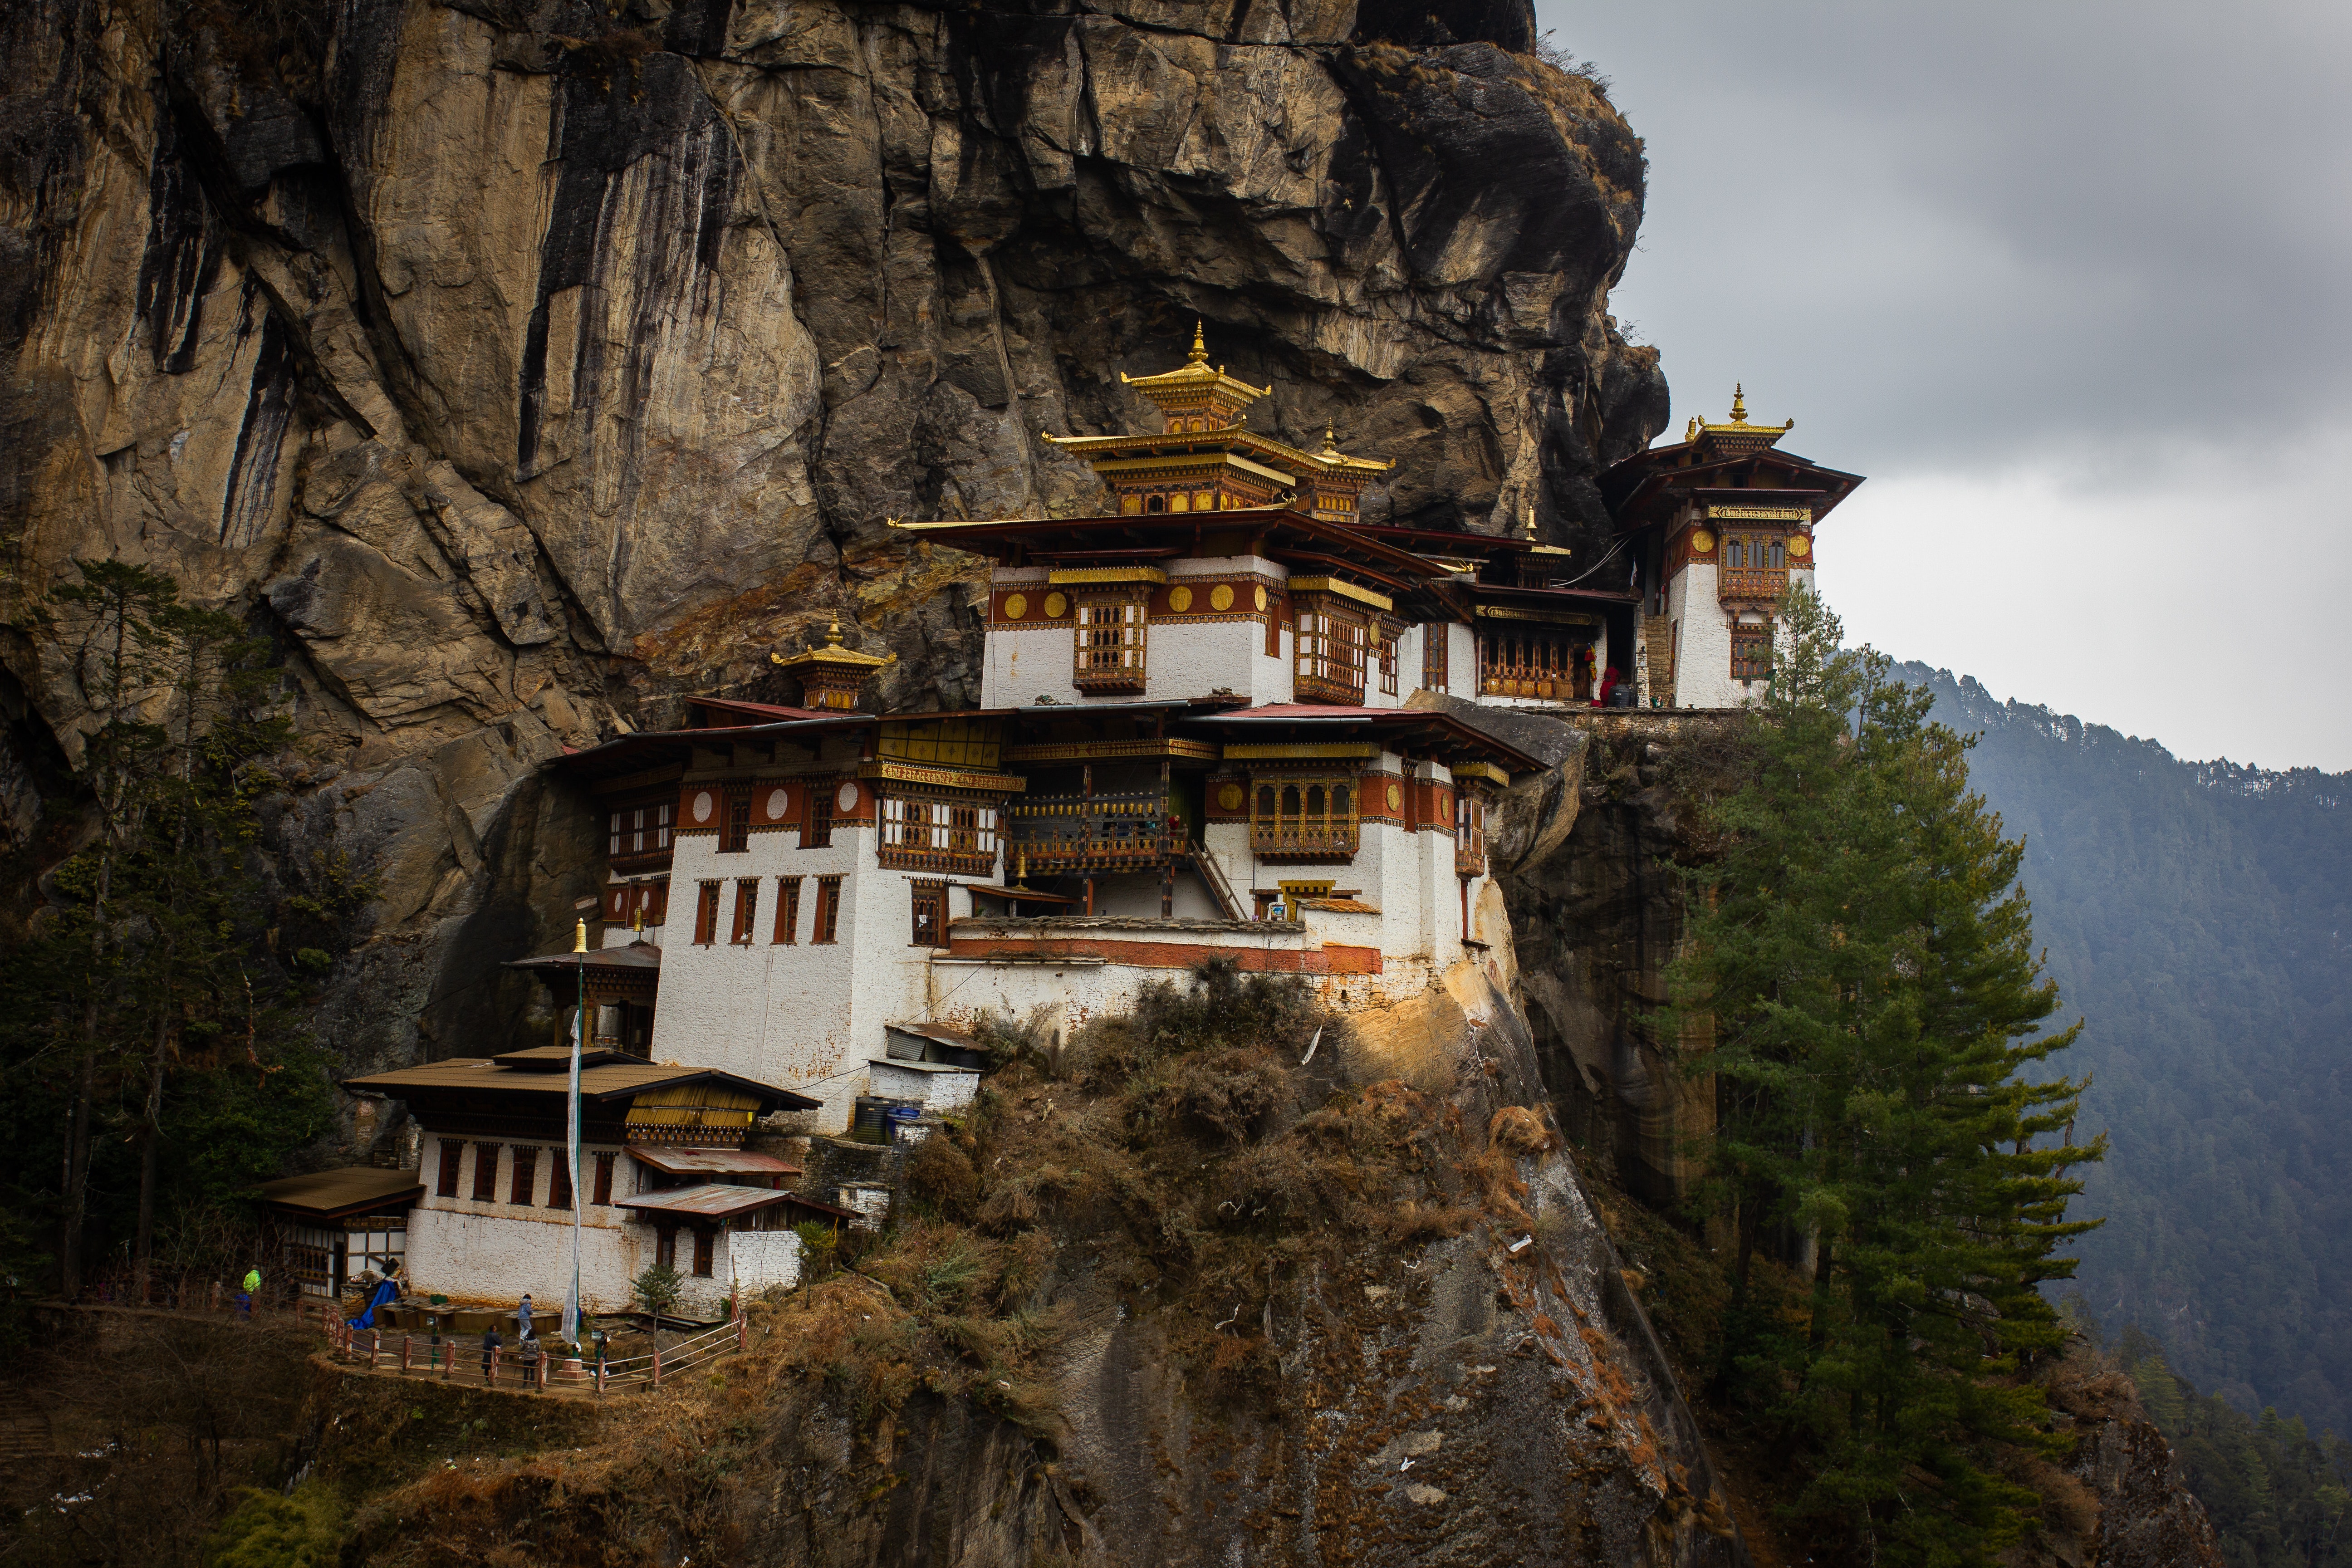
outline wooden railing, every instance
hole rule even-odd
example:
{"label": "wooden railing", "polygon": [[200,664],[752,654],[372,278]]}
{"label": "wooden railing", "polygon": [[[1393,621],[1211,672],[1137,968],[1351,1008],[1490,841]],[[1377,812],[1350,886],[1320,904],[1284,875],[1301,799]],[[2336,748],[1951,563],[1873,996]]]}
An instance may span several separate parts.
{"label": "wooden railing", "polygon": [[1339,821],[1303,819],[1262,820],[1252,823],[1251,842],[1254,854],[1262,860],[1293,863],[1343,862],[1352,860],[1360,843],[1360,825],[1354,818]]}
{"label": "wooden railing", "polygon": [[1030,795],[1019,798],[1009,807],[1008,864],[1025,868],[1027,873],[1152,868],[1163,863],[1176,847],[1167,797],[1156,791],[1117,795]]}
{"label": "wooden railing", "polygon": [[664,1379],[690,1371],[747,1344],[747,1326],[739,1305],[732,1321],[662,1349],[657,1335],[649,1353],[608,1361],[549,1353],[530,1362],[500,1346],[484,1353],[474,1342],[455,1336],[435,1336],[354,1328],[332,1305],[319,1304],[331,1354],[345,1362],[363,1362],[369,1370],[393,1370],[404,1376],[423,1375],[456,1382],[460,1362],[467,1363],[465,1379],[479,1379],[488,1385],[542,1390],[569,1385],[602,1394],[615,1388],[660,1386]]}

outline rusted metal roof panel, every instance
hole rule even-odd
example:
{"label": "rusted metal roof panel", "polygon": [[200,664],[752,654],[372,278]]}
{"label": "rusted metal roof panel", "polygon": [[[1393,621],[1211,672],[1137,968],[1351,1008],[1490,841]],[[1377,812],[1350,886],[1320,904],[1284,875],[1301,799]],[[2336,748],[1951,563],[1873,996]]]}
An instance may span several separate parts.
{"label": "rusted metal roof panel", "polygon": [[793,1194],[774,1190],[715,1184],[704,1184],[616,1200],[614,1206],[634,1209],[641,1212],[683,1217],[724,1218],[787,1202]]}
{"label": "rusted metal roof panel", "polygon": [[803,1173],[803,1167],[777,1155],[739,1150],[631,1144],[626,1149],[633,1157],[650,1167],[672,1174],[715,1173],[769,1175],[795,1175]]}

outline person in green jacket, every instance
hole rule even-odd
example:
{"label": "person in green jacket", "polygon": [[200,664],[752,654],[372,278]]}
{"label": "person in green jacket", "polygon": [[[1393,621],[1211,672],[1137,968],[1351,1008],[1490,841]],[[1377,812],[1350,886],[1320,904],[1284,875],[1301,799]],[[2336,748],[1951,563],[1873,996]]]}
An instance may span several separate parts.
{"label": "person in green jacket", "polygon": [[262,1279],[261,1272],[257,1265],[249,1269],[242,1281],[237,1301],[238,1311],[241,1320],[249,1321],[254,1299],[260,1289]]}

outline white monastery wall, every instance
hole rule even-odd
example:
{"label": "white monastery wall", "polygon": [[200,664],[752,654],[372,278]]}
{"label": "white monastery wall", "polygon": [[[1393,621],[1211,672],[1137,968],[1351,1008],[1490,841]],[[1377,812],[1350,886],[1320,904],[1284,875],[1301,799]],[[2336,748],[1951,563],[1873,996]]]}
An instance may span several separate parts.
{"label": "white monastery wall", "polygon": [[[1255,620],[1185,621],[1153,617],[1146,625],[1145,700],[1198,698],[1221,688],[1246,696],[1256,705],[1290,701],[1293,681],[1286,631],[1280,658],[1265,655],[1263,626]],[[1087,693],[1075,685],[1075,623],[1067,620],[1034,626],[991,626],[983,656],[981,707],[1031,707],[1042,694],[1072,704],[1111,704],[1138,700],[1134,693]],[[1286,579],[1286,568],[1261,557],[1176,560],[1166,567],[1171,584],[1186,577],[1259,575],[1278,583]],[[1048,568],[1000,568],[992,574],[992,586],[1043,595],[1050,590]]]}
{"label": "white monastery wall", "polygon": [[[428,1198],[411,1212],[407,1242],[410,1288],[418,1294],[444,1294],[457,1303],[484,1302],[510,1308],[525,1292],[551,1317],[560,1313],[570,1282],[571,1215],[563,1210],[522,1210],[505,1205],[467,1204],[454,1208],[450,1200]],[[652,1261],[652,1232],[619,1223],[617,1211],[589,1206],[582,1233],[581,1275],[583,1304],[589,1311],[619,1311],[630,1304],[632,1279]]]}
{"label": "white monastery wall", "polygon": [[1675,675],[1675,700],[1679,707],[1726,707],[1737,705],[1743,700],[1742,688],[1730,679],[1730,627],[1717,599],[1717,573],[1715,563],[1703,562],[1687,564],[1669,580],[1668,614],[1679,627]]}

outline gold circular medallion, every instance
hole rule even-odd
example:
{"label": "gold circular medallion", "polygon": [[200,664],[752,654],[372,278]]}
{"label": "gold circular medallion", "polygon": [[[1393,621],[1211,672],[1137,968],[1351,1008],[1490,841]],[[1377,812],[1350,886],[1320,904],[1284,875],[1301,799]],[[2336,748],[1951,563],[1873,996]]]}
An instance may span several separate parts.
{"label": "gold circular medallion", "polygon": [[1234,589],[1228,584],[1220,584],[1211,590],[1210,602],[1213,610],[1221,613],[1230,609],[1234,602]]}
{"label": "gold circular medallion", "polygon": [[1025,616],[1028,605],[1024,595],[1017,593],[1008,596],[1003,603],[1003,613],[1006,620],[1018,621]]}
{"label": "gold circular medallion", "polygon": [[1238,812],[1244,804],[1244,792],[1238,784],[1228,783],[1221,787],[1218,796],[1219,807],[1225,812]]}
{"label": "gold circular medallion", "polygon": [[1392,813],[1401,811],[1403,801],[1403,794],[1400,784],[1391,782],[1387,788],[1387,801],[1389,808]]}
{"label": "gold circular medallion", "polygon": [[1268,596],[1266,589],[1261,584],[1254,588],[1255,608],[1262,613],[1268,606]]}
{"label": "gold circular medallion", "polygon": [[1181,614],[1188,611],[1192,602],[1193,595],[1190,586],[1177,585],[1169,591],[1169,605],[1171,612]]}
{"label": "gold circular medallion", "polygon": [[1811,542],[1809,537],[1802,535],[1794,535],[1788,540],[1787,553],[1792,559],[1801,560],[1809,557],[1811,551]]}
{"label": "gold circular medallion", "polygon": [[1713,534],[1706,529],[1699,529],[1691,535],[1691,548],[1696,554],[1706,554],[1713,550],[1716,542]]}
{"label": "gold circular medallion", "polygon": [[1049,593],[1044,603],[1044,614],[1047,618],[1057,619],[1062,617],[1067,610],[1067,601],[1065,595],[1059,593]]}

